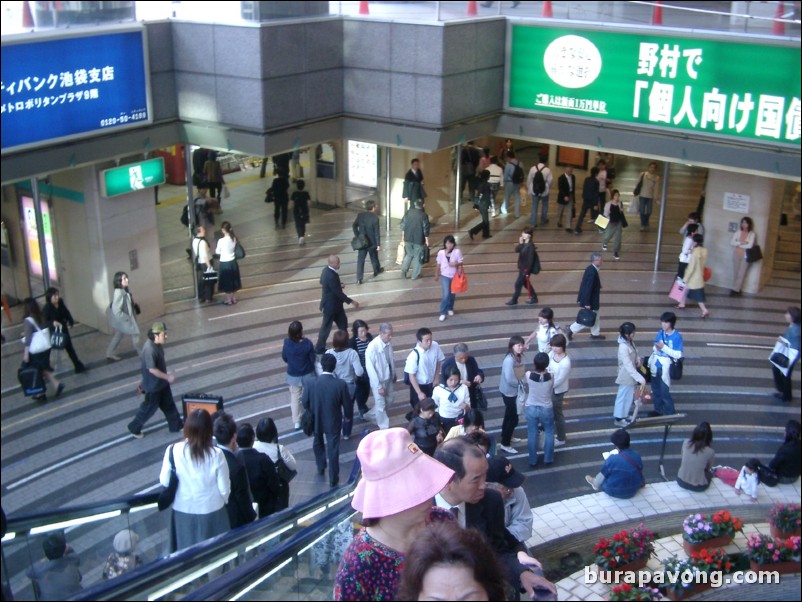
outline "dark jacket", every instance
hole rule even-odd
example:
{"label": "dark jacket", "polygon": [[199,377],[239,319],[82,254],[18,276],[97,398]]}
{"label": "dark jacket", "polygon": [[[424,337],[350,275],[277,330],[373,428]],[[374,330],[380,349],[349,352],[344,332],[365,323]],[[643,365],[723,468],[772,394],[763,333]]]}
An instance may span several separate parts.
{"label": "dark jacket", "polygon": [[[570,175],[563,173],[558,179],[558,203],[565,204],[565,197],[569,197],[569,202],[575,201],[576,185],[576,179],[574,175]],[[569,187],[569,177],[571,181],[571,185]]]}
{"label": "dark jacket", "polygon": [[62,299],[57,306],[48,302],[43,307],[43,317],[45,322],[45,326],[52,329],[54,320],[62,324],[64,330],[74,325],[74,320],[69,310]]}
{"label": "dark jacket", "polygon": [[[479,367],[475,358],[469,355],[466,360],[466,366],[467,378],[470,382],[469,391],[472,407],[476,407],[476,399],[475,401],[476,389],[474,379],[479,374],[483,380],[485,376],[483,370]],[[441,382],[446,382],[448,372],[452,367],[456,367],[456,359],[452,356],[443,362],[441,372]]]}
{"label": "dark jacket", "polygon": [[231,485],[231,490],[226,507],[229,517],[231,530],[254,521],[257,515],[252,506],[252,502],[246,469],[240,458],[230,450],[220,447],[224,454],[228,466]]}
{"label": "dark jacket", "polygon": [[600,187],[598,179],[591,176],[587,176],[583,185],[583,203],[591,205],[599,202],[599,193]]}
{"label": "dark jacket", "polygon": [[339,275],[336,271],[327,266],[323,270],[320,277],[320,283],[322,288],[321,295],[320,309],[324,314],[333,315],[342,311],[344,303],[351,303],[352,301],[343,291]]}
{"label": "dark jacket", "polygon": [[516,245],[515,250],[519,255],[517,265],[519,272],[530,273],[534,263],[535,253],[536,252],[534,244],[531,241],[526,243]]}
{"label": "dark jacket", "polygon": [[316,358],[313,344],[309,339],[304,338],[299,342],[295,342],[288,338],[285,338],[282,353],[282,358],[287,364],[287,374],[290,376],[300,377],[315,372],[315,362]]}
{"label": "dark jacket", "polygon": [[239,453],[246,470],[253,500],[259,505],[259,518],[263,518],[275,511],[277,499],[281,492],[281,486],[274,462],[266,455],[252,448],[240,448]]}
{"label": "dark jacket", "polygon": [[424,176],[420,168],[417,173],[410,168],[405,175],[402,191],[402,198],[408,199],[411,201],[418,199],[424,200],[427,196],[423,185]]}
{"label": "dark jacket", "polygon": [[429,235],[430,225],[428,215],[424,212],[422,208],[412,207],[402,218],[400,226],[404,234],[404,241],[424,246],[426,237]]}
{"label": "dark jacket", "polygon": [[794,478],[799,478],[802,468],[801,464],[802,458],[802,445],[799,440],[793,440],[784,443],[779,449],[774,458],[769,462],[769,467],[776,471],[779,476],[787,479]]}
{"label": "dark jacket", "polygon": [[288,191],[290,186],[288,178],[278,177],[273,180],[271,187],[273,191],[275,201],[289,203],[289,198]]}
{"label": "dark jacket", "polygon": [[306,379],[302,397],[302,404],[305,409],[310,411],[314,417],[315,434],[339,433],[342,428],[343,416],[350,421],[353,417],[353,409],[347,384],[342,380],[329,373],[322,373],[315,379]]}
{"label": "dark jacket", "polygon": [[600,306],[600,292],[602,287],[600,281],[599,270],[592,264],[585,269],[581,283],[577,299],[578,304],[583,307],[589,306],[592,310],[597,311]]}
{"label": "dark jacket", "polygon": [[437,445],[437,436],[443,427],[439,416],[436,412],[430,419],[425,419],[420,416],[414,416],[408,425],[407,429],[412,436],[414,441],[423,451],[429,455],[433,455]]}
{"label": "dark jacket", "polygon": [[380,225],[378,216],[373,211],[364,211],[358,215],[352,225],[353,231],[355,236],[362,235],[368,239],[372,248],[380,246]]}

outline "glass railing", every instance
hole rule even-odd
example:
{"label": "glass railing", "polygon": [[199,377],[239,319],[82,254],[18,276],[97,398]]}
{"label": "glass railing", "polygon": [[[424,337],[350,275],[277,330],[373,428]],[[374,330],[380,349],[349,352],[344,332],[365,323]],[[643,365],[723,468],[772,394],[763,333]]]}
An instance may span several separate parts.
{"label": "glass railing", "polygon": [[[58,511],[9,519],[8,532],[2,541],[2,578],[4,588],[17,600],[43,600],[36,571],[41,569],[44,558],[43,545],[52,532],[62,531],[73,553],[80,561],[81,591],[64,593],[75,600],[138,600],[183,599],[189,592],[217,579],[247,562],[281,547],[284,543],[342,510],[351,512],[350,502],[359,469],[356,464],[347,484],[269,517],[178,552],[169,553],[170,512],[159,512],[156,506],[157,493]],[[107,560],[113,551],[112,541],[118,532],[126,529],[134,531],[140,538],[136,549],[142,564],[127,573],[108,579],[104,576]]]}

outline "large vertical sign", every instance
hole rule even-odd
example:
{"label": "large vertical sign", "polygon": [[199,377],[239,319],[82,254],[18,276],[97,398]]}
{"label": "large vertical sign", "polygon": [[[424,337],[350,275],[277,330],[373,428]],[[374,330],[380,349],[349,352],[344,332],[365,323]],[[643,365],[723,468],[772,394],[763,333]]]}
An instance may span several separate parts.
{"label": "large vertical sign", "polygon": [[349,183],[374,188],[378,186],[378,146],[372,143],[350,140],[348,142],[348,173]]}
{"label": "large vertical sign", "polygon": [[135,127],[152,122],[144,27],[131,25],[98,35],[96,28],[86,31],[4,36],[2,44],[2,81],[0,85],[2,125],[1,132],[3,153],[96,134],[100,131]]}
{"label": "large vertical sign", "polygon": [[508,65],[507,108],[576,116],[587,119],[649,125],[708,135],[742,138],[768,143],[799,146],[801,141],[800,46],[759,44],[741,40],[737,42],[685,37],[665,37],[652,34],[552,28],[511,24],[511,44]]}
{"label": "large vertical sign", "polygon": [[[39,240],[40,234],[37,227],[33,198],[22,194],[21,201],[25,231],[24,235],[27,249],[29,273],[39,277],[43,277],[43,268]],[[52,227],[48,204],[43,201],[40,205],[44,232],[42,233],[46,250],[49,278],[52,283],[58,281],[56,267]]]}

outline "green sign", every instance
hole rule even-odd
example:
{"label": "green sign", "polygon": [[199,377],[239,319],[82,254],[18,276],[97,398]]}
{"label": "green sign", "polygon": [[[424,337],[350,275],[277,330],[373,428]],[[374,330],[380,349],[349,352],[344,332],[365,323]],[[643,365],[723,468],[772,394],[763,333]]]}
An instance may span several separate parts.
{"label": "green sign", "polygon": [[513,24],[511,28],[511,53],[509,63],[508,108],[571,115],[590,119],[642,124],[717,136],[727,136],[800,146],[800,48],[682,37],[671,38],[644,33],[639,34],[571,29],[559,29]]}
{"label": "green sign", "polygon": [[160,157],[139,163],[122,166],[102,171],[101,176],[101,194],[106,197],[112,197],[156,186],[165,183],[164,159]]}

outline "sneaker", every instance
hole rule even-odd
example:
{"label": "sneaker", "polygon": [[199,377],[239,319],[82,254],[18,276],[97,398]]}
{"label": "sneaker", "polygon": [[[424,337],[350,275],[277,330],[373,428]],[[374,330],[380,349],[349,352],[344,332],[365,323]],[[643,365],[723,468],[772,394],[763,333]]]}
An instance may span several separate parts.
{"label": "sneaker", "polygon": [[595,480],[592,476],[588,475],[585,476],[585,481],[595,490],[593,491],[598,491],[598,487],[596,485]]}
{"label": "sneaker", "polygon": [[554,446],[555,448],[564,446],[566,442],[563,440],[557,439],[555,436]]}
{"label": "sneaker", "polygon": [[142,433],[141,431],[137,433],[131,433],[132,436],[137,439],[143,439],[144,437],[144,433]]}
{"label": "sneaker", "polygon": [[628,421],[624,419],[614,419],[614,424],[617,426],[621,427],[625,427],[629,425]]}
{"label": "sneaker", "polygon": [[300,238],[299,236],[298,244],[300,245],[304,245],[305,243],[305,239],[302,235]]}
{"label": "sneaker", "polygon": [[511,440],[510,440],[512,444],[519,444],[523,442],[523,439],[516,437],[511,437]]}
{"label": "sneaker", "polygon": [[439,317],[439,321],[441,322],[445,321],[446,317],[446,315],[440,315]]}
{"label": "sneaker", "polygon": [[582,231],[580,230],[573,230],[573,233],[578,236],[581,235]]}
{"label": "sneaker", "polygon": [[503,444],[498,444],[497,448],[502,451],[508,454],[517,454],[517,450],[509,446],[501,445]]}
{"label": "sneaker", "polygon": [[602,248],[603,251],[607,251],[608,249],[607,245],[603,245]]}
{"label": "sneaker", "polygon": [[294,429],[297,431],[299,431],[301,428],[301,426],[300,422],[296,422],[294,425]]}
{"label": "sneaker", "polygon": [[448,310],[448,316],[453,316],[455,315],[453,310]]}
{"label": "sneaker", "polygon": [[616,253],[614,253],[613,258],[613,259],[617,261],[620,260],[620,256]]}

